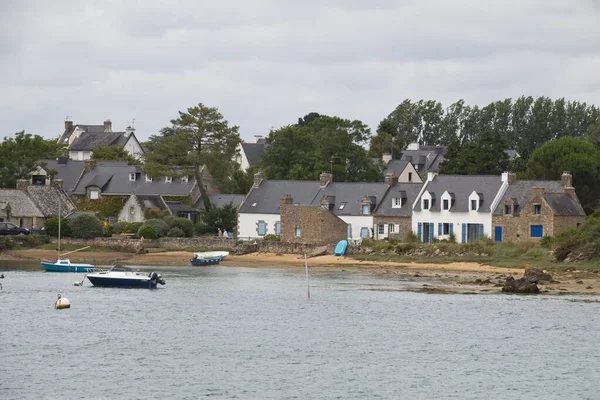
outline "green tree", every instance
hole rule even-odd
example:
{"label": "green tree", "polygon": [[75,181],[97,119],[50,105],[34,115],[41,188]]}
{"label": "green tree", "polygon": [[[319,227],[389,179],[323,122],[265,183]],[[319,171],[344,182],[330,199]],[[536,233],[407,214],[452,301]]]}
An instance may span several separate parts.
{"label": "green tree", "polygon": [[213,206],[209,209],[205,209],[200,216],[200,220],[196,226],[196,231],[199,235],[206,234],[217,234],[219,229],[223,231],[233,232],[237,225],[237,207],[231,203],[225,205],[222,207]]}
{"label": "green tree", "polygon": [[184,112],[179,111],[179,118],[171,120],[171,127],[164,128],[154,139],[149,147],[150,152],[146,157],[145,171],[151,176],[180,176],[183,169],[191,169],[200,190],[207,211],[211,206],[204,182],[202,168],[205,166],[214,178],[217,187],[231,184],[231,177],[237,165],[232,161],[241,142],[237,126],[230,126],[218,109],[200,103],[196,106],[190,107]]}
{"label": "green tree", "polygon": [[124,148],[117,146],[112,145],[110,146],[102,145],[95,148],[92,154],[91,158],[92,160],[107,161],[125,161],[132,165],[138,164],[141,162],[135,158],[127,152]]}
{"label": "green tree", "polygon": [[573,185],[580,201],[588,214],[598,205],[598,199],[600,195],[600,152],[594,144],[586,140],[570,137],[563,137],[548,142],[536,149],[528,161],[526,177],[533,179],[560,180],[563,172],[568,170],[572,175]]}
{"label": "green tree", "polygon": [[509,161],[507,154],[504,152],[506,145],[500,134],[489,132],[479,136],[477,140],[469,141],[461,145],[459,139],[455,139],[448,148],[445,160],[440,166],[440,174],[446,174],[473,175],[498,175],[508,169]]}
{"label": "green tree", "polygon": [[33,135],[23,131],[16,133],[14,137],[5,137],[2,143],[0,143],[0,187],[7,188],[15,188],[17,179],[24,179],[28,178],[33,169],[39,164],[39,160],[44,159],[52,159],[65,154],[63,147],[54,139],[48,140],[38,135]]}

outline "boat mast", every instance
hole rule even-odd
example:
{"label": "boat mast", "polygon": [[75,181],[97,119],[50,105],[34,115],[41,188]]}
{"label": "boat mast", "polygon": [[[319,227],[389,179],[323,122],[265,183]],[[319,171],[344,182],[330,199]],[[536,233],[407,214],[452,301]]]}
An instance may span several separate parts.
{"label": "boat mast", "polygon": [[58,253],[57,260],[60,256],[60,246],[61,228],[61,205],[60,196],[59,198],[59,204],[58,223],[58,246],[57,255]]}

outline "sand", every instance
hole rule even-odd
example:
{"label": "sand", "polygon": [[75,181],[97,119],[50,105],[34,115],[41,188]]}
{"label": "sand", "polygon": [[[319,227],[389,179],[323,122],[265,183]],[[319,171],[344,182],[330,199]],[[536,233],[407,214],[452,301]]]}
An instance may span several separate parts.
{"label": "sand", "polygon": [[[520,277],[524,272],[522,268],[507,268],[495,267],[472,262],[458,262],[446,264],[432,263],[361,261],[346,257],[337,257],[330,255],[308,258],[309,268],[313,271],[343,271],[376,274],[402,275],[405,279],[423,283],[416,291],[436,293],[489,293],[500,292],[502,284],[508,276]],[[145,266],[188,266],[192,252],[176,251],[137,254],[109,251],[82,251],[68,256],[73,261],[89,262],[98,265],[123,264]],[[600,275],[582,271],[552,273],[558,283],[538,285],[542,292],[549,294],[600,294]],[[304,268],[304,257],[292,254],[253,253],[244,255],[230,255],[218,265],[225,266],[236,266],[285,269],[292,268]],[[26,260],[30,262],[38,262],[43,259],[52,260],[56,258],[56,250],[25,249],[0,254],[0,260]]]}

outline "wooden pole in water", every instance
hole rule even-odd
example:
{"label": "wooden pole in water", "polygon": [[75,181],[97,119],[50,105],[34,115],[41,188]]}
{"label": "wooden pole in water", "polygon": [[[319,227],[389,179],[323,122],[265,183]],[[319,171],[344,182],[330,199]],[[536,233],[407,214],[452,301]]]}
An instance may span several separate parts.
{"label": "wooden pole in water", "polygon": [[307,291],[308,299],[310,299],[310,285],[308,267],[307,259],[307,255],[305,252],[304,256],[305,260],[305,267],[307,283]]}

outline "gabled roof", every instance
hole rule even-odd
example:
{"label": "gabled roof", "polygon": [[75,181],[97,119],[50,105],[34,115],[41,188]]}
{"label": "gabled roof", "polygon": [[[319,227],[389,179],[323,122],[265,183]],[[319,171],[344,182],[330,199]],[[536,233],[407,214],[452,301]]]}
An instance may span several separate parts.
{"label": "gabled roof", "polygon": [[59,139],[59,144],[68,144],[68,140],[74,130],[78,127],[83,131],[87,132],[96,133],[104,132],[104,125],[88,125],[78,124],[76,125],[72,125],[69,129],[65,129],[65,130]]}
{"label": "gabled roof", "polygon": [[[379,204],[375,213],[375,216],[395,216],[410,217],[412,214],[412,205],[416,199],[423,185],[422,183],[397,183],[390,188]],[[393,198],[403,198],[402,203],[402,207],[398,208],[393,208],[392,205]]]}
{"label": "gabled roof", "polygon": [[44,217],[44,215],[24,191],[17,189],[0,189],[0,201],[3,202],[9,203],[11,208],[11,215],[15,217]]}
{"label": "gabled roof", "polygon": [[136,200],[140,206],[143,211],[150,209],[155,208],[162,210],[167,210],[168,208],[167,204],[164,201],[161,196],[157,195],[134,195]]}
{"label": "gabled roof", "polygon": [[[233,204],[237,210],[244,200],[244,198],[247,196],[243,194],[217,194],[213,195],[209,195],[209,199],[212,204],[220,208],[228,204]],[[198,210],[204,210],[204,203],[202,199],[203,198],[199,198],[195,205]]]}
{"label": "gabled roof", "polygon": [[444,159],[446,152],[446,147],[430,146],[422,146],[417,150],[405,150],[399,160],[412,162],[419,174],[423,175],[429,172],[439,172],[439,168],[440,164]]}
{"label": "gabled roof", "polygon": [[298,204],[307,205],[312,204],[314,199],[320,191],[319,182],[315,181],[301,181],[267,180],[263,180],[258,187],[253,187],[246,197],[240,208],[239,213],[279,214],[280,199],[288,193],[293,199],[294,204]]}
{"label": "gabled roof", "polygon": [[92,151],[98,147],[104,145],[104,146],[113,145],[120,145],[121,147],[126,143],[127,139],[125,136],[125,132],[84,132],[76,139],[73,142],[69,148],[69,151]]}
{"label": "gabled roof", "polygon": [[[350,182],[332,182],[327,185],[325,189],[320,190],[316,198],[312,201],[311,205],[319,205],[324,195],[331,199],[335,199],[333,213],[339,216],[361,216],[361,204],[365,196],[369,197],[372,204],[376,206],[380,205],[383,198],[388,188],[387,183],[372,183]],[[296,203],[295,197],[293,202]]]}
{"label": "gabled roof", "polygon": [[545,192],[555,193],[559,193],[563,192],[563,186],[561,181],[537,180],[517,180],[509,185],[502,199],[499,203],[494,211],[493,215],[501,216],[504,212],[504,201],[511,198],[514,203],[515,201],[517,206],[513,213],[515,215],[519,215],[523,206],[528,203],[533,195],[533,187],[540,187],[544,188]]}
{"label": "gabled roof", "polygon": [[407,165],[408,165],[409,161],[405,159],[403,160],[399,160],[395,159],[388,162],[387,166],[385,168],[384,172],[384,176],[393,173],[397,173],[395,174],[399,175],[403,172]]}
{"label": "gabled roof", "polygon": [[171,210],[171,214],[176,216],[179,213],[199,213],[199,210],[195,208],[189,206],[179,201],[165,201],[165,203],[170,210]]}
{"label": "gabled roof", "polygon": [[54,186],[50,185],[27,185],[24,190],[29,197],[45,217],[58,217],[60,211],[60,215],[66,215],[76,209],[76,207],[70,199],[65,191]]}
{"label": "gabled roof", "polygon": [[556,215],[563,216],[585,216],[585,213],[579,202],[572,198],[569,194],[565,193],[545,193],[544,198],[547,203]]}
{"label": "gabled roof", "polygon": [[[502,184],[502,180],[501,176],[463,175],[436,175],[432,181],[428,182],[424,192],[428,192],[432,194],[434,199],[440,199],[442,195],[446,190],[455,194],[455,201],[449,212],[469,212],[468,198],[474,192],[478,192],[483,199],[478,209],[479,213],[490,212],[490,208],[493,201],[497,195]],[[431,206],[430,211],[441,211],[440,200],[435,200]],[[414,211],[421,211],[421,203],[419,200],[415,206]]]}
{"label": "gabled roof", "polygon": [[64,180],[64,189],[67,193],[71,193],[75,188],[84,171],[85,163],[84,161],[77,161],[65,159],[60,161],[58,160],[52,160],[44,159],[39,162],[47,164],[44,168],[48,173],[51,169],[57,171],[57,175],[56,178]]}
{"label": "gabled roof", "polygon": [[242,150],[243,150],[250,166],[254,166],[259,162],[261,154],[264,151],[265,145],[264,139],[262,142],[256,143],[241,143]]}

